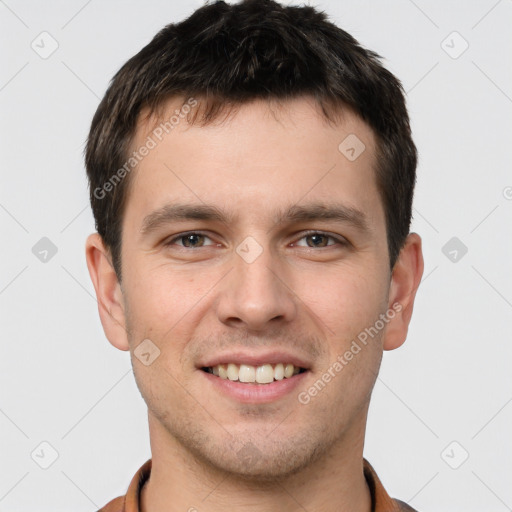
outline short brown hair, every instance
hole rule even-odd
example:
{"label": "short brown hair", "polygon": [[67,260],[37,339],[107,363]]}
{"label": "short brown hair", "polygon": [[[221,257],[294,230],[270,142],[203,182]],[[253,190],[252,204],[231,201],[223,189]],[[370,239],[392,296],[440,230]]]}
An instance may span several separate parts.
{"label": "short brown hair", "polygon": [[178,96],[206,99],[200,122],[205,124],[215,119],[226,106],[237,106],[255,99],[286,100],[309,94],[317,101],[327,119],[331,121],[341,105],[347,105],[373,129],[377,143],[376,181],[385,211],[390,268],[392,269],[409,231],[416,174],[417,152],[412,138],[402,85],[398,79],[380,64],[380,55],[362,47],[352,36],[329,21],[324,13],[309,6],[283,6],[271,0],[246,0],[230,6],[222,1],[200,7],[181,23],[167,25],[155,35],[151,42],[125,63],[113,78],[93,118],[85,150],[85,161],[96,228],[111,253],[117,276],[121,281],[121,228],[130,180],[126,166],[139,115],[144,107],[153,113],[171,97]]}

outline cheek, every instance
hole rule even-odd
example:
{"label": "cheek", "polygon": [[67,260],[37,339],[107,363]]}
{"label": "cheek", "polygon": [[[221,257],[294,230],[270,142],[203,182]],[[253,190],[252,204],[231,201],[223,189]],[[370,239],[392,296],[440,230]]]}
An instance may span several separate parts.
{"label": "cheek", "polygon": [[163,264],[155,267],[149,267],[139,272],[132,281],[130,288],[130,302],[134,305],[131,309],[137,322],[161,329],[169,328],[186,317],[198,305],[210,286],[209,281],[212,277],[206,275],[206,279],[199,279],[197,273],[194,277],[189,271]]}
{"label": "cheek", "polygon": [[186,385],[177,385],[177,379],[181,380],[179,372],[175,368],[175,366],[169,366],[167,359],[168,354],[165,349],[156,360],[149,366],[145,366],[138,361],[132,358],[132,362],[136,384],[144,400],[153,414],[157,416],[161,421],[166,421],[174,408],[169,407],[170,404],[185,404],[188,398],[185,391]]}
{"label": "cheek", "polygon": [[[333,337],[346,339],[347,336],[356,335],[361,330],[374,323],[386,301],[385,288],[376,275],[372,274],[371,270],[366,270],[349,266],[337,269],[329,274],[325,273],[321,276],[311,277],[310,283],[315,283],[314,286],[303,287],[299,295],[321,320],[324,325],[329,327],[328,334]],[[302,278],[301,283],[306,281]]]}
{"label": "cheek", "polygon": [[187,368],[191,362],[183,358],[188,344],[200,320],[211,307],[211,298],[207,293],[218,279],[210,274],[200,277],[196,271],[193,277],[190,272],[172,269],[167,265],[162,265],[157,268],[147,269],[144,273],[144,279],[132,279],[133,286],[127,287],[128,297],[128,321],[131,343],[134,348],[144,339],[149,339],[161,350],[158,359],[160,371],[170,370],[181,378],[187,378]]}

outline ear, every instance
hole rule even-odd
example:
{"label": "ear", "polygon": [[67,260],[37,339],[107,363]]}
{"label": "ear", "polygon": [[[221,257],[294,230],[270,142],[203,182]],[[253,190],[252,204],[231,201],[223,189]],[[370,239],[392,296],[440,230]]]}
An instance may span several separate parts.
{"label": "ear", "polygon": [[396,314],[389,322],[386,328],[383,340],[383,350],[392,350],[401,346],[405,341],[407,336],[408,328],[412,315],[415,296],[423,275],[424,265],[422,250],[422,242],[420,236],[415,233],[410,233],[407,238],[393,269],[389,293],[388,309],[394,310]]}
{"label": "ear", "polygon": [[125,311],[122,291],[110,258],[110,252],[105,246],[101,237],[98,233],[93,233],[87,238],[86,245],[86,260],[90,276],[94,286],[98,303],[98,308],[101,321],[105,334],[112,345],[121,350],[129,351],[129,344],[126,330]]}

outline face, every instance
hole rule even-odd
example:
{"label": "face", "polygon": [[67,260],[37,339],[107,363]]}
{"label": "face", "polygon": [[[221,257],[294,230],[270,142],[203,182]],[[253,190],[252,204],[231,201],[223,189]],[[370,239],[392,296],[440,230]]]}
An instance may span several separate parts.
{"label": "face", "polygon": [[[327,125],[312,99],[293,99],[273,109],[263,100],[242,106],[229,120],[202,127],[188,124],[184,119],[143,158],[133,172],[122,230],[122,317],[126,330],[126,348],[121,334],[108,336],[117,347],[130,349],[137,385],[148,406],[151,434],[174,443],[200,463],[250,478],[273,478],[293,474],[340,449],[361,445],[369,401],[380,364],[386,332],[398,320],[393,301],[384,212],[375,181],[375,140],[371,129],[347,109],[336,127]],[[366,146],[355,160],[339,150],[339,144],[352,133]],[[143,146],[155,125],[155,119],[139,121],[133,148]],[[167,120],[182,103],[170,102],[164,115]],[[148,354],[145,365],[136,355],[143,347]],[[283,378],[280,364],[285,368],[296,374]],[[266,383],[235,381],[240,364],[239,380],[273,381]]]}

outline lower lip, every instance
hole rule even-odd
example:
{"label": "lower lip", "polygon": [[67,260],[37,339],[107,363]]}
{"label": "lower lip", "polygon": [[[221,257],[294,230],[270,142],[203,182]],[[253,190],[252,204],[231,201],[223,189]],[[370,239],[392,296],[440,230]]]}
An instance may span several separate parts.
{"label": "lower lip", "polygon": [[266,384],[250,383],[242,383],[238,381],[232,381],[228,379],[223,379],[210,373],[199,370],[209,381],[214,386],[224,394],[242,403],[255,404],[273,402],[289,394],[302,382],[309,372],[307,371],[297,374],[289,378],[284,378],[281,380]]}

